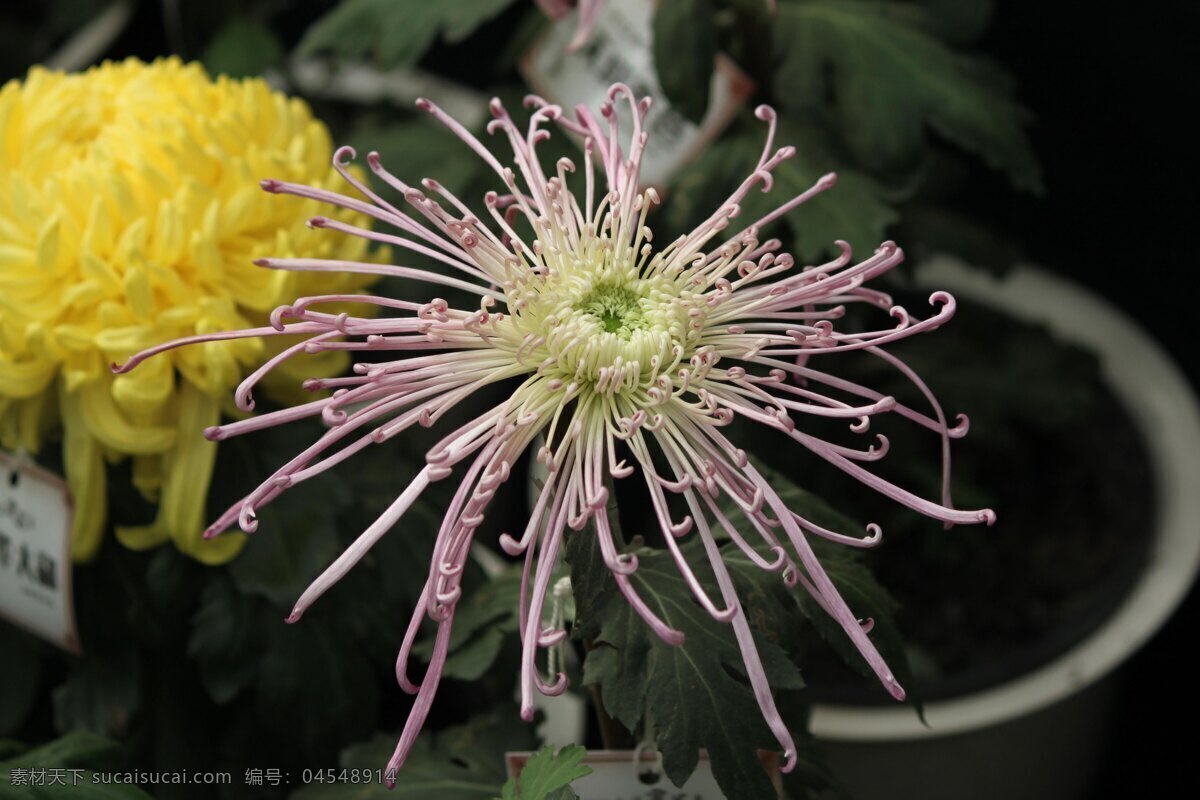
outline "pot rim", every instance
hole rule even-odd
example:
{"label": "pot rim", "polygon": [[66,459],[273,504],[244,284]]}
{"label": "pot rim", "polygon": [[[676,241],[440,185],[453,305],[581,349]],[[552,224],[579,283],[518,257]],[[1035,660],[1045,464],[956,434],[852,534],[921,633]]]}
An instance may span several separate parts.
{"label": "pot rim", "polygon": [[809,727],[815,737],[830,740],[875,741],[920,739],[944,736],[988,727],[1035,712],[1084,689],[1108,675],[1139,648],[1164,624],[1186,595],[1200,567],[1200,491],[1200,405],[1187,380],[1160,345],[1123,312],[1085,288],[1033,266],[1020,266],[1000,278],[947,256],[935,256],[917,270],[917,284],[947,290],[967,299],[1011,314],[1019,320],[1043,324],[1061,338],[1092,350],[1099,357],[1103,375],[1145,439],[1148,459],[1154,472],[1158,513],[1154,537],[1143,573],[1110,618],[1074,648],[1047,664],[999,686],[953,698],[924,704],[926,726],[909,706],[870,707],[814,704]]}

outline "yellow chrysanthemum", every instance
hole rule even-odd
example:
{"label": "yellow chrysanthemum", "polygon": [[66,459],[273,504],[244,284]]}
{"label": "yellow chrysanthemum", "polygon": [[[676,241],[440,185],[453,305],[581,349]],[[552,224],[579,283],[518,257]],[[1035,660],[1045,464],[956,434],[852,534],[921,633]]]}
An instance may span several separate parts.
{"label": "yellow chrysanthemum", "polygon": [[[177,351],[136,374],[113,376],[109,364],[170,338],[261,324],[269,310],[298,294],[354,292],[367,283],[363,276],[262,270],[251,263],[266,254],[303,253],[338,259],[362,259],[366,254],[363,240],[313,235],[304,224],[317,208],[316,201],[281,202],[263,193],[258,182],[264,175],[322,185],[330,174],[330,134],[303,102],[272,91],[263,80],[211,79],[200,65],[169,59],[147,64],[134,60],[106,64],[76,75],[38,69],[0,89],[0,445],[35,451],[61,425],[66,473],[74,498],[73,553],[82,561],[97,552],[106,520],[105,463],[131,457],[133,482],[142,495],[160,504],[156,520],[151,525],[117,529],[117,536],[127,547],[148,548],[172,538],[182,551],[208,564],[229,560],[245,543],[240,535],[203,541],[203,508],[217,447],[199,433],[217,422],[223,399],[244,374],[272,353],[258,341],[215,343]],[[341,366],[334,357],[315,372],[332,372]]]}

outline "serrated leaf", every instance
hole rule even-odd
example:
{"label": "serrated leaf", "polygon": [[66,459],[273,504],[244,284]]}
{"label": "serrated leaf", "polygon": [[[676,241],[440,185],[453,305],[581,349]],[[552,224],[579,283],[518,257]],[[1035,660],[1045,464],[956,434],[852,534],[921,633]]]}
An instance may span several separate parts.
{"label": "serrated leaf", "polygon": [[522,768],[518,778],[509,779],[503,787],[501,800],[569,800],[578,796],[569,786],[572,782],[592,773],[592,768],[579,764],[587,754],[583,747],[577,745],[565,746],[556,753],[553,747],[547,746],[531,756]]}
{"label": "serrated leaf", "polygon": [[260,75],[269,67],[278,62],[283,53],[282,45],[274,32],[265,26],[248,19],[234,17],[225,24],[209,43],[201,56],[201,60],[211,74],[222,74],[235,78]]}
{"label": "serrated leaf", "polygon": [[686,118],[698,123],[703,119],[708,108],[711,80],[717,52],[717,37],[711,0],[673,0],[658,5],[653,18],[653,51],[655,67],[660,85],[671,106]]}
{"label": "serrated leaf", "polygon": [[[686,640],[679,648],[665,644],[648,628],[623,597],[601,559],[593,534],[585,532],[569,536],[567,550],[576,598],[578,636],[591,644],[584,665],[584,683],[599,684],[605,709],[626,728],[633,730],[645,719],[653,719],[653,737],[663,757],[664,772],[680,787],[695,769],[700,747],[708,750],[717,782],[730,797],[768,797],[773,790],[757,756],[757,749],[777,748],[748,684],[734,676],[745,674],[742,656],[730,627],[712,619],[692,598],[691,592],[668,553],[643,548],[637,551],[640,567],[630,578],[636,590],[662,621],[685,634]],[[764,636],[756,636],[756,646],[773,689],[797,688],[802,685],[799,673],[780,646]],[[739,594],[748,619],[773,618],[784,603],[756,604],[758,596],[741,588]],[[716,591],[697,539],[684,546],[685,557],[712,594]],[[764,579],[778,583],[778,576],[763,573]]]}
{"label": "serrated leaf", "polygon": [[921,27],[895,13],[894,5],[866,0],[813,0],[780,4],[775,44],[782,57],[779,76],[781,106],[805,114],[823,108],[831,94],[842,140],[860,162],[875,171],[913,162],[923,145],[927,127],[959,146],[982,157],[991,166],[1004,172],[1017,187],[1036,192],[1041,190],[1041,173],[1023,129],[1027,114],[995,85],[994,74],[975,61],[951,49]]}
{"label": "serrated leaf", "polygon": [[[390,790],[380,784],[312,784],[292,795],[293,800],[392,800],[407,798],[418,800],[492,800],[507,778],[504,755],[507,750],[530,749],[534,744],[533,727],[521,721],[515,709],[504,707],[474,718],[464,724],[438,732],[427,731],[418,738],[404,766],[397,774],[395,788]],[[339,760],[340,766],[347,769],[382,770],[395,749],[396,735],[380,734],[368,741],[345,749]]]}
{"label": "serrated leaf", "polygon": [[496,16],[515,0],[462,0],[452,3],[429,2],[425,0],[343,0],[339,5],[312,24],[298,48],[301,54],[330,50],[343,59],[357,58],[369,53],[374,54],[382,67],[413,66],[421,58],[439,36],[452,43],[465,39],[481,25]]}

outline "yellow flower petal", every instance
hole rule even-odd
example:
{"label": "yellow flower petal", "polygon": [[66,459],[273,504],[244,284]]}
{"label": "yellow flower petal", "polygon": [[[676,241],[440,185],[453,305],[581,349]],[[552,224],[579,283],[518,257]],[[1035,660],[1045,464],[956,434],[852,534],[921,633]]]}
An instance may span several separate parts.
{"label": "yellow flower petal", "polygon": [[204,428],[219,423],[219,401],[205,394],[190,384],[184,382],[179,391],[179,408],[177,445],[170,455],[159,513],[159,524],[168,531],[181,551],[207,564],[221,563],[234,557],[245,544],[246,536],[239,532],[229,532],[211,540],[203,540],[205,502],[218,446],[199,435]]}
{"label": "yellow flower petal", "polygon": [[62,403],[64,414],[64,467],[74,507],[71,535],[72,556],[77,561],[86,561],[95,556],[101,544],[107,514],[105,476],[105,468],[99,443],[82,422],[81,399],[76,395],[63,392]]}
{"label": "yellow flower petal", "polygon": [[80,406],[88,428],[101,443],[117,452],[131,454],[145,454],[163,452],[175,443],[176,438],[174,429],[163,427],[140,426],[133,424],[114,402],[112,395],[112,379],[110,375],[108,380],[95,381],[81,388],[78,393],[81,400]]}
{"label": "yellow flower petal", "polygon": [[[152,526],[122,529],[118,537],[129,546],[147,547],[168,537],[201,561],[229,559],[243,544],[239,535],[204,544],[187,538],[204,499],[212,469],[211,447],[200,439],[202,426],[186,430],[179,386],[186,382],[213,397],[224,397],[268,355],[259,341],[234,341],[168,351],[114,382],[108,364],[165,341],[196,334],[263,325],[270,310],[303,295],[354,292],[369,284],[369,276],[266,271],[251,264],[257,257],[311,254],[333,259],[374,260],[362,239],[323,236],[305,227],[316,204],[262,193],[257,182],[270,177],[322,185],[341,183],[330,167],[332,148],[328,132],[304,103],[275,92],[262,80],[211,80],[201,66],[170,58],[148,64],[132,59],[69,75],[33,67],[23,81],[11,81],[0,88],[0,417],[0,436],[6,443],[38,444],[60,418],[51,392],[64,392],[61,422],[68,429],[72,484],[87,510],[78,519],[81,552],[94,553],[104,523],[103,460],[134,456],[134,485],[146,496],[162,491],[161,519]],[[204,416],[215,422],[215,401],[206,402]],[[349,221],[355,214],[339,211],[337,217]]]}

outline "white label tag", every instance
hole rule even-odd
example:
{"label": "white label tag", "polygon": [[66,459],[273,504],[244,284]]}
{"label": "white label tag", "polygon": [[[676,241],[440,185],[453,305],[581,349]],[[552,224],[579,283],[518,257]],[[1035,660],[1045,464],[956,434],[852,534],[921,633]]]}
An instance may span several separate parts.
{"label": "white label tag", "polygon": [[73,653],[81,653],[73,615],[70,533],[73,512],[67,487],[62,478],[0,451],[0,616]]}
{"label": "white label tag", "polygon": [[[725,796],[715,782],[707,752],[701,751],[696,769],[682,787],[675,787],[662,770],[659,756],[652,751],[602,751],[590,751],[581,763],[592,768],[592,773],[573,782],[571,786],[581,800],[724,800]],[[776,755],[772,753],[759,753],[776,789],[777,797],[782,795]],[[506,756],[509,776],[517,776],[532,753],[508,753]]]}
{"label": "white label tag", "polygon": [[[752,90],[753,82],[726,57],[718,56],[711,82],[708,110],[699,127],[671,108],[660,87],[654,64],[652,26],[654,7],[652,0],[610,0],[599,15],[587,44],[574,54],[565,51],[577,28],[576,14],[569,15],[552,26],[548,34],[536,43],[522,61],[521,69],[530,85],[548,101],[560,104],[568,112],[579,103],[594,109],[608,99],[608,91],[613,83],[626,83],[638,97],[649,96],[655,98],[645,122],[648,138],[641,171],[642,185],[661,187],[678,168],[700,152],[729,123]],[[621,134],[626,138],[632,133],[628,109],[617,103]]]}

